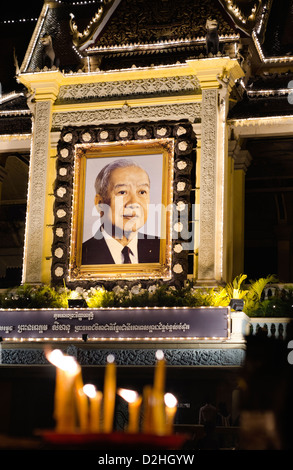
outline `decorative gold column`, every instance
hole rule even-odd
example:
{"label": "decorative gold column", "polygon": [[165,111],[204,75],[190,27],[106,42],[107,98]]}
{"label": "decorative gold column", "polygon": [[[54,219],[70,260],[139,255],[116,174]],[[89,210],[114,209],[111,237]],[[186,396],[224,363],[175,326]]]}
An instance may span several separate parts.
{"label": "decorative gold column", "polygon": [[227,260],[228,233],[227,229],[228,205],[227,198],[229,193],[227,187],[229,183],[228,172],[228,146],[226,116],[228,112],[229,96],[236,79],[243,76],[243,72],[237,60],[222,57],[203,60],[188,61],[201,85],[202,94],[201,139],[200,174],[200,216],[198,264],[198,275],[197,282],[201,285],[211,285],[228,280],[230,273]]}
{"label": "decorative gold column", "polygon": [[217,139],[219,130],[218,117],[218,88],[202,89],[202,139],[201,162],[200,199],[200,238],[198,268],[198,282],[215,282],[217,277],[215,272],[216,264],[216,207],[217,193],[216,182],[217,160]]}
{"label": "decorative gold column", "polygon": [[48,186],[50,162],[50,138],[52,114],[52,106],[58,94],[59,88],[60,72],[49,73],[43,73],[27,74],[19,77],[20,81],[29,89],[34,97],[31,107],[33,110],[33,138],[30,164],[28,197],[25,238],[23,274],[22,282],[34,284],[42,283],[44,281],[43,277],[45,234],[45,226],[47,202]]}
{"label": "decorative gold column", "polygon": [[233,161],[232,166],[233,166],[232,195],[233,237],[233,261],[232,276],[234,278],[244,272],[244,238],[245,198],[245,176],[248,168],[251,162],[252,158],[248,150],[242,149],[237,141],[229,141],[229,156],[231,156]]}

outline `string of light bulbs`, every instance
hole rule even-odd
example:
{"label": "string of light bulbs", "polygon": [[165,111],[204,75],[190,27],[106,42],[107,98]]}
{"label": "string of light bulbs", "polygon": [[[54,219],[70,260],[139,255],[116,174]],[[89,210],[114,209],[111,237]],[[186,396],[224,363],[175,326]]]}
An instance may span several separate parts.
{"label": "string of light bulbs", "polygon": [[[63,2],[60,0],[55,0],[55,3],[76,6],[92,4],[101,3],[104,1],[102,0],[91,0],[79,1],[67,2]],[[30,18],[25,18],[11,19],[7,19],[0,21],[0,24],[15,24],[29,22],[36,22],[38,19],[38,17],[32,17]]]}
{"label": "string of light bulbs", "polygon": [[35,18],[25,18],[5,20],[0,21],[0,24],[13,24],[29,22],[35,22],[39,19],[37,17]]}

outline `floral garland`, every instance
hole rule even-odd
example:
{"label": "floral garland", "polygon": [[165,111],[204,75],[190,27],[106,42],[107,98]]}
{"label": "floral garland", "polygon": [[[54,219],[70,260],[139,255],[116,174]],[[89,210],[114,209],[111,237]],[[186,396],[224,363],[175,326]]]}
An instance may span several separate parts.
{"label": "floral garland", "polygon": [[[109,142],[161,138],[174,138],[175,153],[174,158],[174,176],[173,201],[176,205],[178,212],[190,204],[190,195],[192,187],[191,174],[195,157],[196,137],[193,131],[192,125],[188,120],[178,122],[160,121],[153,123],[142,123],[111,125],[104,125],[97,127],[66,127],[62,129],[57,148],[56,177],[54,192],[55,199],[54,204],[54,217],[51,273],[53,286],[62,285],[67,278],[69,263],[70,231],[72,213],[73,174],[74,162],[74,145],[79,143]],[[174,226],[174,237],[176,234],[176,243],[174,239],[172,254],[172,284],[185,283],[188,273],[188,251],[183,249],[182,244],[184,233],[188,231],[188,219]],[[84,281],[68,282],[68,287],[74,289],[79,286],[88,289],[94,286],[96,281]],[[117,281],[104,281],[103,286],[110,290],[116,285]],[[146,281],[149,286],[154,281]]]}
{"label": "floral garland", "polygon": [[[230,284],[213,288],[200,288],[192,282],[188,282],[183,286],[168,285],[164,283],[154,283],[147,285],[136,283],[129,284],[120,280],[110,291],[100,284],[87,289],[80,286],[70,290],[67,286],[57,287],[45,285],[41,286],[34,286],[26,284],[7,290],[0,295],[0,308],[8,309],[27,308],[68,308],[70,299],[83,301],[88,308],[151,307],[175,307],[228,306],[232,297],[236,295],[235,288],[236,281],[240,278],[237,296],[244,299],[244,312],[251,316],[276,317],[281,316],[293,318],[293,288],[289,286],[279,287],[274,285],[275,279],[271,276],[243,285],[243,281],[247,278],[243,275],[236,279]],[[261,286],[258,290],[255,286]]]}

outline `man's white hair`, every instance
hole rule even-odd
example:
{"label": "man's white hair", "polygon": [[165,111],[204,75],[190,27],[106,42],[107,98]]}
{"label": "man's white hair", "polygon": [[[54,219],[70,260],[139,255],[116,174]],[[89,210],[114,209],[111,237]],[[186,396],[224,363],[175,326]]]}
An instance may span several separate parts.
{"label": "man's white hair", "polygon": [[113,171],[118,168],[133,167],[141,168],[144,172],[145,170],[134,161],[132,160],[121,158],[114,161],[108,164],[104,167],[102,169],[99,173],[95,181],[95,188],[96,194],[100,195],[104,203],[108,203],[109,196],[108,193],[110,176]]}

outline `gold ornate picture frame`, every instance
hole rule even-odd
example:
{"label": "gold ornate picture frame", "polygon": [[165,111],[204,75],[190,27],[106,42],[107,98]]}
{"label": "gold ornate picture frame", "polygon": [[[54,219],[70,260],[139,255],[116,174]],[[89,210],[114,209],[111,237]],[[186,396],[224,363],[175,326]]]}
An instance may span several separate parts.
{"label": "gold ornate picture frame", "polygon": [[[172,238],[171,232],[172,216],[174,155],[174,139],[154,139],[146,140],[82,144],[75,145],[75,154],[71,238],[69,270],[69,281],[84,280],[145,279],[171,279],[171,260]],[[91,231],[88,235],[92,241],[96,237],[96,250],[107,249],[106,245],[101,243],[96,234],[100,235],[98,213],[95,213],[94,195],[94,187],[93,183],[99,171],[107,165],[127,159],[146,171],[150,181],[150,192],[156,192],[156,196],[150,199],[149,210],[149,215],[153,220],[153,233],[138,232],[146,238],[157,239],[160,244],[159,257],[156,261],[148,262],[144,260],[129,264],[115,263],[92,262],[84,261],[82,248],[86,239],[86,226],[90,227]],[[141,245],[145,243],[145,239],[141,239]],[[147,219],[146,226],[150,225]]]}

